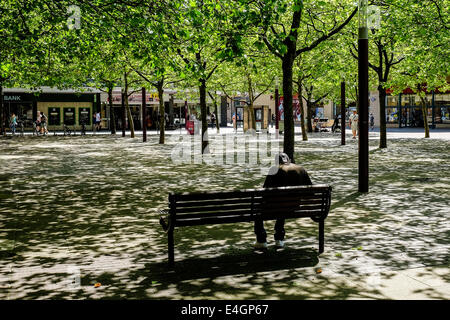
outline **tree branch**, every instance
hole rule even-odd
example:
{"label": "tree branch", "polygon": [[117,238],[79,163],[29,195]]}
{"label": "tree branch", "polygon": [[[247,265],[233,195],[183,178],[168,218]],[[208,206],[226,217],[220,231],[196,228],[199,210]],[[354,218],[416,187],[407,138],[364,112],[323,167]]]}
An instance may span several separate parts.
{"label": "tree branch", "polygon": [[321,43],[340,31],[341,30],[348,24],[356,13],[357,12],[357,8],[355,8],[349,17],[338,27],[327,34],[322,36],[316,40],[309,46],[303,48],[296,51],[295,57],[296,57],[302,53],[305,52],[309,51],[313,49],[319,45]]}

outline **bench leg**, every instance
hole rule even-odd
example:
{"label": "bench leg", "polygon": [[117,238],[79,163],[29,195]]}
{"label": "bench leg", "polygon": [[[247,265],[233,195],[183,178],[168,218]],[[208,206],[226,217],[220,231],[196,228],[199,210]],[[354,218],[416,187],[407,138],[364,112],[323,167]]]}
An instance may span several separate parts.
{"label": "bench leg", "polygon": [[322,221],[319,221],[319,254],[324,252],[324,220],[320,220]]}
{"label": "bench leg", "polygon": [[168,231],[168,254],[169,266],[174,266],[174,244],[173,229],[172,229]]}

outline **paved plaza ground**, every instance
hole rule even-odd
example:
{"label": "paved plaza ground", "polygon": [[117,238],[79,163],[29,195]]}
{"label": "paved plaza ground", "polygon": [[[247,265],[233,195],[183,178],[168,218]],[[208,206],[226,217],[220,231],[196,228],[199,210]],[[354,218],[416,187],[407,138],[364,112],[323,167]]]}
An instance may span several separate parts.
{"label": "paved plaza ground", "polygon": [[[103,134],[81,136],[9,137],[0,140],[0,299],[309,299],[450,299],[449,253],[450,249],[450,131],[431,130],[431,139],[423,139],[423,131],[393,129],[388,132],[388,149],[378,150],[379,132],[370,132],[370,192],[364,195],[357,192],[358,167],[357,144],[347,132],[347,145],[340,146],[340,133],[311,133],[308,142],[301,142],[301,135],[296,135],[296,162],[305,167],[314,183],[325,183],[333,186],[331,211],[325,223],[325,252],[318,257],[317,224],[308,219],[288,220],[286,224],[286,248],[276,251],[272,238],[273,222],[267,222],[269,248],[267,252],[257,252],[252,249],[254,237],[251,223],[191,227],[175,229],[175,271],[167,271],[167,238],[158,222],[160,209],[166,209],[168,192],[260,188],[265,176],[259,167],[245,163],[214,165],[190,163],[173,163],[171,157],[173,149],[180,145],[180,130],[169,132],[166,145],[159,145],[157,134],[150,132],[147,143],[142,143],[141,134],[134,139]],[[234,134],[228,127],[218,135],[211,128],[210,138],[217,141],[225,134]]]}

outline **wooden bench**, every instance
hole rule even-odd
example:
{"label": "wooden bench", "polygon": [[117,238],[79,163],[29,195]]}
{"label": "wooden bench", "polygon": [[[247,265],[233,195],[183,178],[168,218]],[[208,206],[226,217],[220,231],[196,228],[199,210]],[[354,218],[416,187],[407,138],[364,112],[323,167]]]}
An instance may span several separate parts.
{"label": "wooden bench", "polygon": [[175,227],[248,222],[253,222],[257,219],[268,220],[274,220],[278,218],[310,218],[319,224],[319,253],[324,252],[324,221],[329,213],[331,198],[331,186],[324,185],[301,186],[257,189],[222,192],[169,193],[169,211],[163,210],[160,223],[168,235],[168,253],[169,265],[174,266],[174,239],[173,235]]}

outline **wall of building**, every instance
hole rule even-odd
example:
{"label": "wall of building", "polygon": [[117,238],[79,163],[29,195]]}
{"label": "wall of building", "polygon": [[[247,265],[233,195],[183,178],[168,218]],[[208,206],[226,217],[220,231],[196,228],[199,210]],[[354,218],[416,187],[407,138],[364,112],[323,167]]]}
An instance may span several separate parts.
{"label": "wall of building", "polygon": [[[92,119],[94,110],[92,102],[37,102],[37,110],[44,113],[48,117],[48,121],[47,125],[49,130],[62,130],[64,121],[64,111],[70,112],[74,112],[75,124],[69,124],[70,127],[81,128],[80,121],[81,112],[88,111],[86,126],[92,126]],[[55,125],[50,122],[50,118],[55,111],[54,109],[59,110],[59,124]]]}

